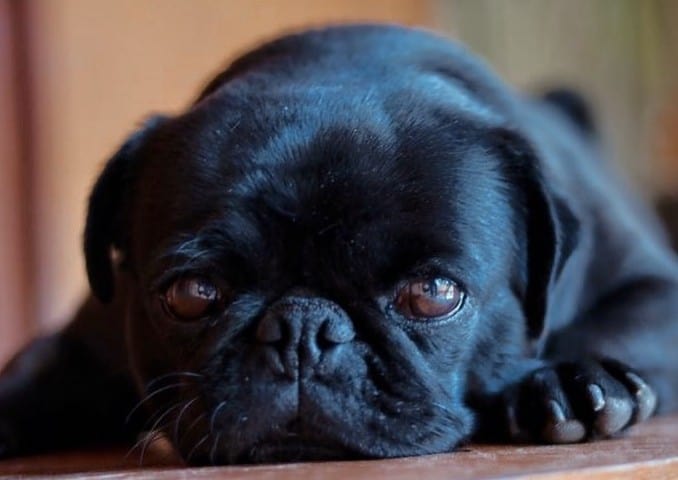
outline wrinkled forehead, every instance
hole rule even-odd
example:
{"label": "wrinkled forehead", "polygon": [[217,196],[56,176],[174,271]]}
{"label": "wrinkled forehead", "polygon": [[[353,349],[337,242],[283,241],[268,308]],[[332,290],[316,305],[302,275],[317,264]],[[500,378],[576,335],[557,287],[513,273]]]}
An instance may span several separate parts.
{"label": "wrinkled forehead", "polygon": [[251,269],[258,278],[275,269],[309,276],[308,267],[325,279],[328,271],[360,270],[365,278],[398,276],[394,269],[410,267],[428,257],[465,257],[468,261],[489,255],[488,247],[505,239],[511,217],[504,182],[497,160],[482,145],[483,128],[442,111],[402,109],[365,100],[365,104],[354,106],[322,104],[322,110],[293,108],[282,102],[272,102],[256,111],[217,115],[208,110],[201,118],[184,118],[156,139],[143,173],[143,193],[137,197],[134,252],[143,260],[177,256],[200,257],[210,263],[238,264],[241,272]]}

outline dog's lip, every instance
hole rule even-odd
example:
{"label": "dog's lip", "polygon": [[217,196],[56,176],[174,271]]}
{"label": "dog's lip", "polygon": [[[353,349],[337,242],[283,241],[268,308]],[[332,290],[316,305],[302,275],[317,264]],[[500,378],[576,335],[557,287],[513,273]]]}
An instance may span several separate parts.
{"label": "dog's lip", "polygon": [[355,457],[355,453],[339,443],[325,438],[314,438],[291,433],[286,435],[268,438],[259,441],[251,448],[246,456],[248,462],[257,463],[270,463],[316,461],[343,460]]}

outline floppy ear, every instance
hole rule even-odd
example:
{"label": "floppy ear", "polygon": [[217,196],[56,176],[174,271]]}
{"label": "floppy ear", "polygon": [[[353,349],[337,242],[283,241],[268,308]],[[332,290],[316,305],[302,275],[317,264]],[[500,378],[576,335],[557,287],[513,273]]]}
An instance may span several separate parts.
{"label": "floppy ear", "polygon": [[526,266],[527,284],[524,297],[524,309],[526,317],[529,337],[536,340],[543,331],[549,303],[549,295],[579,241],[580,223],[567,202],[556,194],[546,180],[542,171],[542,164],[534,150],[523,136],[513,131],[501,129],[498,134],[500,147],[509,158],[510,176],[522,193],[523,208],[526,213]]}
{"label": "floppy ear", "polygon": [[132,134],[108,162],[95,184],[90,196],[84,234],[84,249],[88,279],[93,293],[101,302],[111,302],[114,292],[114,280],[113,249],[118,250],[124,255],[126,222],[126,203],[129,199],[130,191],[138,165],[138,151],[148,133],[156,128],[166,118],[157,116],[149,119],[139,130]]}

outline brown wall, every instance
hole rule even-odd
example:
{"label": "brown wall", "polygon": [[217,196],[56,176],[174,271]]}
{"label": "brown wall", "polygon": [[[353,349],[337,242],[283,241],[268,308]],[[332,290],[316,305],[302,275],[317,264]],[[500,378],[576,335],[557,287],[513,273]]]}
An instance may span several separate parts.
{"label": "brown wall", "polygon": [[25,320],[27,316],[26,290],[28,286],[26,277],[28,258],[24,258],[22,249],[25,245],[26,221],[27,213],[22,192],[24,184],[25,165],[21,163],[20,112],[18,74],[13,13],[8,2],[1,2],[0,7],[0,363],[4,358],[4,354],[26,338],[29,328]]}
{"label": "brown wall", "polygon": [[[25,51],[30,73],[26,88],[30,93],[30,124],[22,131],[29,139],[30,186],[35,195],[17,190],[20,164],[10,132],[0,128],[0,152],[3,156],[0,171],[2,230],[0,240],[0,261],[11,268],[2,269],[0,301],[1,327],[0,360],[16,345],[25,322],[35,322],[40,330],[52,329],[65,322],[87,291],[80,246],[87,192],[107,157],[133,128],[151,112],[173,112],[185,106],[208,79],[234,55],[275,34],[295,27],[350,20],[373,20],[417,24],[430,24],[429,2],[425,0],[119,0],[29,0],[22,2],[0,0],[3,9],[19,4],[20,20],[27,33]],[[12,310],[22,308],[21,295],[12,279],[23,269],[32,280],[29,298],[35,314],[23,315],[24,321],[8,321],[4,318],[22,318],[21,314],[13,315]],[[28,222],[34,246],[19,237],[21,218]],[[0,77],[0,102],[10,102],[14,95],[4,87],[9,80]],[[26,200],[30,210],[23,217],[17,205]],[[0,107],[1,115],[13,114],[3,103]],[[10,58],[2,52],[0,62]]]}
{"label": "brown wall", "polygon": [[676,156],[660,158],[667,151],[659,152],[653,147],[668,105],[675,103],[678,84],[678,1],[672,0],[439,0],[437,19],[443,28],[454,34],[487,60],[510,83],[530,92],[554,85],[573,87],[584,93],[592,102],[606,153],[626,171],[637,188],[649,197],[678,188],[678,160]]}

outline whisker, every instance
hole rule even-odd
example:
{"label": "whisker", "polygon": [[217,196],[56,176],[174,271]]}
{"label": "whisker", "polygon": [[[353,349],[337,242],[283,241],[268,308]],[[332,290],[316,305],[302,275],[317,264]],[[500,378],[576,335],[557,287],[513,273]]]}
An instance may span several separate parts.
{"label": "whisker", "polygon": [[172,388],[176,388],[180,387],[184,385],[183,383],[177,383],[167,386],[166,386],[156,390],[142,398],[132,409],[125,419],[125,424],[129,423],[130,420],[133,414],[146,402],[157,395]]}
{"label": "whisker", "polygon": [[196,443],[194,447],[190,450],[188,455],[186,459],[186,463],[190,464],[190,460],[192,456],[199,447],[209,439],[210,435],[209,433],[205,434],[200,441]]}
{"label": "whisker", "polygon": [[[183,400],[173,404],[167,408],[167,404],[163,405],[159,408],[151,415],[149,417],[144,424],[141,429],[143,431],[150,431],[154,430],[158,423],[157,420],[161,420],[165,417],[168,412],[177,407],[183,405],[184,401]],[[154,424],[151,426],[149,425]]]}
{"label": "whisker", "polygon": [[226,406],[226,402],[222,401],[216,408],[213,412],[210,418],[210,424],[209,422],[210,428],[210,432],[214,432],[214,425],[218,414],[221,409]]}
{"label": "whisker", "polygon": [[146,384],[146,389],[150,389],[154,385],[159,382],[165,379],[173,377],[178,377],[182,376],[198,378],[202,378],[205,376],[194,372],[186,371],[175,372],[167,373],[153,379]]}
{"label": "whisker", "polygon": [[[124,456],[124,460],[128,460],[131,454],[140,447],[142,443],[149,441],[152,443],[156,438],[160,436],[162,432],[157,431],[155,432],[146,432],[142,435],[140,437],[137,441],[128,451]],[[141,458],[139,463],[141,466],[142,460]]]}
{"label": "whisker", "polygon": [[[170,413],[178,407],[182,406],[184,402],[183,401],[177,403],[165,410],[165,412],[161,414],[150,429],[150,432],[162,431],[163,430],[158,428],[163,419],[167,417]],[[141,454],[142,460],[147,449],[152,442],[150,441],[145,443],[144,443]],[[162,427],[167,426],[171,424],[169,421],[167,424]]]}
{"label": "whisker", "polygon": [[176,420],[175,421],[175,425],[173,433],[173,438],[175,446],[178,444],[178,438],[181,419],[184,414],[193,403],[200,398],[197,396],[191,400],[187,402],[180,412]]}
{"label": "whisker", "polygon": [[216,452],[222,433],[223,432],[219,432],[216,437],[210,450],[210,457],[209,455],[211,465],[215,465],[215,456]]}
{"label": "whisker", "polygon": [[[155,441],[157,435],[161,434],[162,430],[157,430],[160,422],[175,408],[182,405],[184,402],[180,402],[173,405],[167,409],[155,420],[153,425],[150,429],[145,427],[153,420],[154,415],[147,421],[142,431],[146,433],[130,448],[124,458],[127,459],[132,452],[138,448],[144,443],[142,452],[142,458],[147,447]],[[162,427],[169,425],[170,421]]]}
{"label": "whisker", "polygon": [[163,436],[163,431],[159,430],[150,434],[144,439],[145,441],[140,455],[139,466],[143,466],[147,449],[152,444]]}
{"label": "whisker", "polygon": [[176,445],[179,450],[180,446],[183,441],[186,437],[196,425],[208,415],[204,412],[196,418],[188,427],[184,433],[183,437]]}

